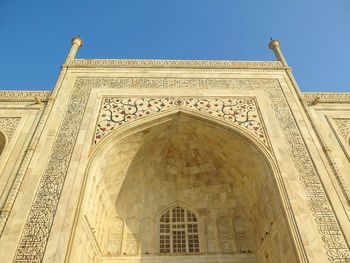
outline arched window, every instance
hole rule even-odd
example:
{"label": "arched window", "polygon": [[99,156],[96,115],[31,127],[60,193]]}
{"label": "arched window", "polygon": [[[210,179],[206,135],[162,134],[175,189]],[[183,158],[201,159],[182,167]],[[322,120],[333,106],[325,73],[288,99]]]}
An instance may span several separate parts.
{"label": "arched window", "polygon": [[0,131],[0,155],[1,155],[5,147],[6,143],[6,138],[4,134]]}
{"label": "arched window", "polygon": [[160,235],[159,240],[159,253],[194,253],[199,252],[199,245],[198,222],[196,216],[191,212],[186,209],[179,206],[175,206],[167,210],[161,215],[159,225],[159,231]]}

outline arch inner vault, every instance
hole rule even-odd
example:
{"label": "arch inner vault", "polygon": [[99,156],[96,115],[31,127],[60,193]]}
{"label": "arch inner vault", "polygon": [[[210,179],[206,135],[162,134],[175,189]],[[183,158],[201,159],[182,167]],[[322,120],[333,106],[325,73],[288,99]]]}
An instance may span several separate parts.
{"label": "arch inner vault", "polygon": [[[174,114],[151,124],[143,121],[132,132],[111,136],[96,150],[86,174],[86,184],[76,225],[69,258],[76,262],[260,262],[298,262],[282,204],[274,173],[268,160],[256,143],[236,130],[205,119],[181,114]],[[173,224],[169,236],[171,246],[182,247],[175,242],[183,237],[187,249],[164,249],[164,243],[165,211],[180,211],[189,213],[182,220],[186,223]],[[195,226],[198,241],[189,241],[193,236],[191,230]],[[197,242],[198,249],[189,249],[189,242]],[[169,216],[176,212],[169,212]]]}

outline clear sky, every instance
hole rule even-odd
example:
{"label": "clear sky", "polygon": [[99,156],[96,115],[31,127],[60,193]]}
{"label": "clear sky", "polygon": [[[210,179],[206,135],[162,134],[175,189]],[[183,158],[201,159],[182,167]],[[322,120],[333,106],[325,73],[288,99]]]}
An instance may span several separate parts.
{"label": "clear sky", "polygon": [[1,56],[0,73],[0,89],[51,90],[59,73],[60,68],[70,47],[70,38],[75,35],[80,35],[86,43],[78,52],[77,58],[129,58],[152,59],[208,59],[231,60],[275,60],[273,52],[267,48],[270,37],[280,39],[283,52],[300,86],[303,91],[350,91],[350,0],[287,0],[283,1],[269,0],[132,0],[37,1],[0,0],[0,52]]}

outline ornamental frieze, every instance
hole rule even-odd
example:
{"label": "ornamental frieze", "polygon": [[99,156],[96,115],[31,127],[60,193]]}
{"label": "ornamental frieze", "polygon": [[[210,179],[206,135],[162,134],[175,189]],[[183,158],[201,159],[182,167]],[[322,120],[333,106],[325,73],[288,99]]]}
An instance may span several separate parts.
{"label": "ornamental frieze", "polygon": [[51,92],[45,91],[0,91],[0,100],[10,101],[11,100],[21,101],[22,100],[28,101],[29,100],[34,101],[34,99],[35,97],[41,99],[39,100],[43,100],[47,99],[50,93]]}
{"label": "ornamental frieze", "polygon": [[311,103],[317,101],[317,103],[350,103],[350,92],[346,93],[340,93],[342,92],[337,93],[333,92],[304,92],[302,93],[304,98],[307,103]]}
{"label": "ornamental frieze", "polygon": [[122,78],[78,78],[76,85],[87,86],[90,88],[128,88],[126,89],[136,88],[148,89],[146,88],[160,89],[231,89],[243,90],[256,89],[264,90],[271,89],[275,89],[276,85],[276,79],[229,79],[193,78],[142,78],[134,77],[126,78],[120,77]]}
{"label": "ornamental frieze", "polygon": [[283,68],[282,62],[276,61],[235,61],[213,60],[152,60],[112,59],[75,59],[69,61],[66,66],[73,67],[140,67],[145,67],[150,68],[154,67],[185,68],[187,69],[192,68],[242,68],[247,69],[251,68],[274,69]]}
{"label": "ornamental frieze", "polygon": [[154,113],[161,112],[167,109],[175,108],[179,108],[196,111],[205,115],[221,119],[227,121],[244,129],[255,136],[267,146],[267,140],[261,122],[255,98],[251,97],[208,98],[178,98],[174,97],[160,98],[134,98],[136,97],[128,98],[113,97],[103,99],[96,130],[94,144],[98,142],[115,128],[134,120],[148,116]]}

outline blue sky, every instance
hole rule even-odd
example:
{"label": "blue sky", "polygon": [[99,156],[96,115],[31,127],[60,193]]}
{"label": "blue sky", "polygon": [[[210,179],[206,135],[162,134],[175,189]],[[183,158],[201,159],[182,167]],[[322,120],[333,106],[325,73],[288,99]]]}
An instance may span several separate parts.
{"label": "blue sky", "polygon": [[280,39],[284,54],[300,86],[303,91],[350,91],[350,0],[327,1],[323,0],[288,0],[284,1],[270,0],[240,0],[134,0],[36,1],[0,0],[0,53],[1,57],[0,72],[0,89],[51,90],[54,85],[62,63],[70,47],[70,38],[75,35],[81,35],[85,43],[78,53],[77,58],[131,58],[154,59],[207,59],[240,60],[275,60],[273,53],[267,47],[270,37]]}

